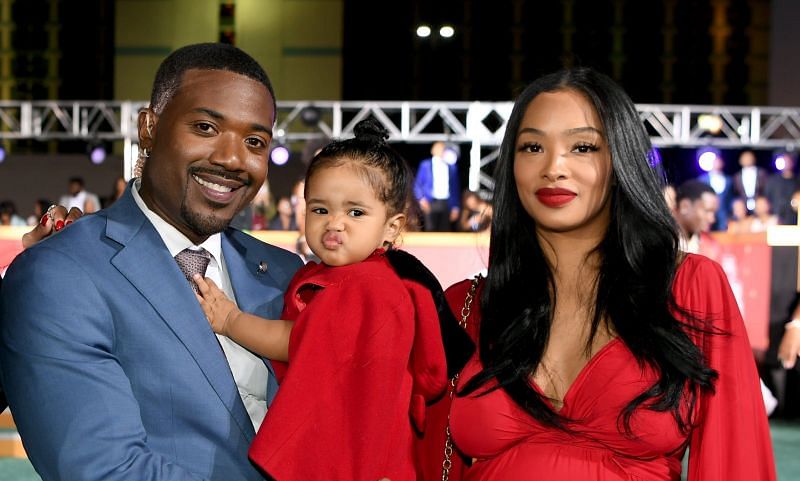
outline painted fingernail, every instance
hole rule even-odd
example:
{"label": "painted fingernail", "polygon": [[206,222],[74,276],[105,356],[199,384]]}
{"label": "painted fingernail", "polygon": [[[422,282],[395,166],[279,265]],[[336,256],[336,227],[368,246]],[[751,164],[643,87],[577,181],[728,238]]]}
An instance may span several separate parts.
{"label": "painted fingernail", "polygon": [[44,214],[41,218],[40,220],[40,224],[43,226],[46,226],[47,222],[48,218],[49,220],[49,216],[48,214]]}
{"label": "painted fingernail", "polygon": [[65,224],[65,226],[69,225],[74,222],[71,220],[67,220]]}
{"label": "painted fingernail", "polygon": [[55,229],[56,231],[60,231],[64,226],[64,221],[62,220],[58,220],[55,225]]}

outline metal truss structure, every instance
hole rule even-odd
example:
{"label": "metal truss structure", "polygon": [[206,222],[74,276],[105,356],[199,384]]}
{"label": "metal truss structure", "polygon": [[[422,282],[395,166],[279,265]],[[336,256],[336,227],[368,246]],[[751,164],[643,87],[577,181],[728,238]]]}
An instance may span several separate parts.
{"label": "metal truss structure", "polygon": [[[426,143],[442,140],[461,146],[469,145],[470,172],[469,189],[493,189],[492,166],[499,153],[499,147],[512,107],[512,102],[431,102],[299,101],[278,103],[278,113],[274,132],[275,144],[300,142],[321,138],[345,138],[353,135],[353,128],[360,120],[372,116],[390,132],[390,142]],[[638,104],[637,111],[653,143],[656,147],[688,147],[711,146],[733,148],[742,147],[782,149],[800,148],[800,108]],[[138,152],[136,127],[138,111],[147,106],[147,102],[55,101],[38,101],[26,102],[4,101],[0,103],[0,139],[73,140],[124,141],[125,173],[129,175]],[[703,119],[712,118],[715,127],[711,132]]]}

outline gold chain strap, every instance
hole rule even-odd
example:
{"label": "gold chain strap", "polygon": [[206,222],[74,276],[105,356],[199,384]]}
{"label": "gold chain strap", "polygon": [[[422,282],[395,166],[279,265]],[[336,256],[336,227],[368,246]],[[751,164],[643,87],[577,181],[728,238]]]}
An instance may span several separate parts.
{"label": "gold chain strap", "polygon": [[[449,425],[450,417],[448,413],[446,429],[446,437],[444,451],[444,457],[442,465],[442,481],[449,481],[449,473],[452,466],[452,457],[454,450]],[[467,329],[467,322],[471,312],[471,307],[481,276],[477,274],[472,281],[469,291],[466,294],[465,301],[461,311],[461,319],[458,324],[465,330]],[[452,401],[459,375],[455,374],[450,380],[449,385],[449,396]]]}

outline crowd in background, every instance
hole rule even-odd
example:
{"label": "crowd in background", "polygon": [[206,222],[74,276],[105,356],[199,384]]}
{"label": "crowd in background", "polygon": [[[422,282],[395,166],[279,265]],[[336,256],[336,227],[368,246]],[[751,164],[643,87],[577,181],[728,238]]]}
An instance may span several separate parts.
{"label": "crowd in background", "polygon": [[736,233],[762,232],[772,225],[797,223],[797,204],[800,200],[800,180],[795,173],[796,157],[786,153],[779,158],[783,168],[779,172],[768,174],[766,170],[756,165],[756,158],[753,151],[745,150],[739,154],[739,170],[730,176],[725,173],[725,165],[723,157],[717,155],[709,171],[699,176],[697,180],[711,187],[715,195],[714,219],[709,230]]}
{"label": "crowd in background", "polygon": [[[480,232],[489,229],[492,214],[488,191],[477,192],[466,189],[460,189],[459,174],[456,164],[457,156],[450,157],[444,142],[435,142],[431,148],[432,156],[422,161],[416,175],[412,212],[416,213],[416,219],[409,223],[409,230],[436,232]],[[263,185],[249,207],[241,212],[232,223],[235,227],[246,230],[299,231],[298,252],[311,256],[303,237],[305,207],[303,201],[303,180],[298,180],[294,184],[289,195],[274,196],[267,182]],[[87,190],[84,179],[76,176],[69,179],[66,193],[60,197],[55,193],[49,193],[35,202],[32,215],[26,219],[21,216],[12,200],[0,201],[0,225],[20,226],[37,224],[53,199],[68,208],[77,207],[85,213],[91,213],[111,205],[124,191],[126,184],[124,177],[117,178],[108,196],[103,196]]]}
{"label": "crowd in background", "polygon": [[[126,186],[126,180],[121,176],[115,179],[112,187],[106,197],[86,190],[84,178],[77,176],[68,179],[67,192],[58,198],[58,204],[63,205],[68,209],[75,207],[88,214],[109,206],[123,194]],[[55,203],[49,199],[57,197],[42,197],[37,199],[32,207],[32,215],[25,218],[18,213],[17,207],[13,200],[8,199],[0,201],[0,225],[9,226],[32,226],[37,224],[42,218],[49,206]]]}
{"label": "crowd in background", "polygon": [[[770,225],[793,224],[797,223],[797,207],[800,203],[800,179],[795,172],[797,163],[794,155],[785,154],[782,158],[784,163],[783,170],[770,174],[756,164],[755,154],[748,149],[739,154],[740,169],[732,176],[725,173],[725,160],[721,155],[717,155],[709,171],[693,179],[709,186],[713,195],[708,202],[704,215],[712,217],[705,228],[705,232],[720,231],[732,233],[764,232]],[[434,142],[431,148],[431,157],[421,160],[416,173],[413,212],[417,212],[416,221],[410,223],[410,230],[437,232],[483,232],[490,227],[492,215],[489,192],[460,189],[457,155],[443,142]],[[304,212],[302,179],[293,185],[290,195],[274,197],[268,184],[264,184],[251,204],[232,222],[236,228],[248,230],[300,231],[298,248],[305,250],[302,230]],[[17,226],[36,225],[53,199],[68,208],[77,207],[87,214],[109,206],[123,193],[126,184],[123,177],[117,178],[106,196],[88,191],[82,178],[77,176],[69,179],[66,193],[59,197],[51,192],[35,201],[32,215],[23,218],[12,200],[0,200],[0,225]],[[665,194],[671,203],[675,203],[675,187],[669,186]]]}

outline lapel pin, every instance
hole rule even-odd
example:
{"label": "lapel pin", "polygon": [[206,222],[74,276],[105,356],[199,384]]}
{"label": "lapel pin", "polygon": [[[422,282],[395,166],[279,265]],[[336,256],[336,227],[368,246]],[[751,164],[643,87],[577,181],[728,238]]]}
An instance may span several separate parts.
{"label": "lapel pin", "polygon": [[260,262],[257,269],[259,273],[266,273],[267,271],[267,263],[264,261],[260,261]]}

